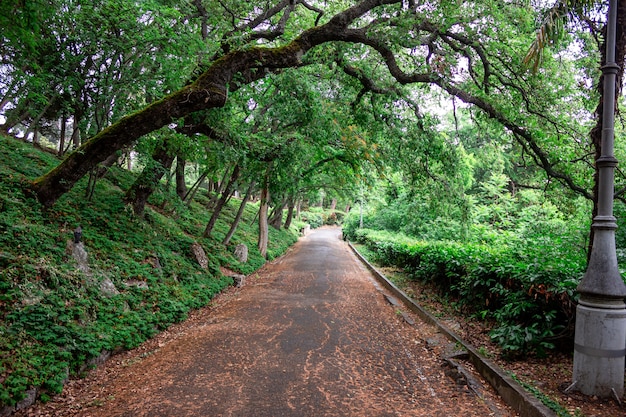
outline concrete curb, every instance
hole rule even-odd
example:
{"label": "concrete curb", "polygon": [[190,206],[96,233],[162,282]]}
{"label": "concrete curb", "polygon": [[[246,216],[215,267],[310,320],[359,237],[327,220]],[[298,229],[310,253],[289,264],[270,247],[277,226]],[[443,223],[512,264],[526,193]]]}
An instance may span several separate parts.
{"label": "concrete curb", "polygon": [[450,341],[460,344],[468,353],[470,362],[474,365],[483,378],[490,383],[505,402],[519,413],[520,417],[556,417],[556,414],[542,403],[535,397],[523,389],[521,385],[514,380],[494,363],[480,355],[474,347],[470,345],[441,323],[421,306],[416,303],[390,281],[363,257],[350,242],[347,243],[361,261],[368,267],[379,282],[396,297],[401,300],[403,304],[427,323],[436,326]]}

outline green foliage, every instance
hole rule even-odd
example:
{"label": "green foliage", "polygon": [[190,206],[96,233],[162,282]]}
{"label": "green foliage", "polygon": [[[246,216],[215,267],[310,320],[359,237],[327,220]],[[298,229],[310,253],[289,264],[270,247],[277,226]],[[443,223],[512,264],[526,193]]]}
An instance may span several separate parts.
{"label": "green foliage", "polygon": [[[248,208],[232,243],[246,243],[249,248],[249,261],[244,265],[235,259],[231,249],[220,244],[238,207],[238,201],[234,201],[225,209],[223,217],[217,222],[215,239],[193,239],[201,234],[210,214],[203,205],[193,203],[188,207],[169,191],[161,189],[153,196],[152,203],[162,205],[147,207],[145,220],[135,218],[131,209],[122,204],[123,190],[134,182],[134,175],[119,168],[112,169],[103,180],[97,182],[93,200],[86,201],[84,195],[85,180],[53,208],[44,212],[35,200],[23,191],[26,182],[58,163],[55,157],[35,149],[29,144],[2,136],[0,145],[0,405],[12,405],[23,399],[27,388],[39,387],[43,399],[59,392],[69,375],[78,374],[101,353],[133,348],[170,325],[185,319],[190,310],[207,305],[215,294],[233,282],[222,276],[218,267],[223,266],[248,275],[266,262],[256,248],[258,226],[250,223],[256,214],[255,207]],[[79,271],[73,258],[66,248],[74,228],[80,224],[83,230],[83,242],[88,253],[89,273]],[[268,253],[270,259],[280,256],[298,238],[296,233],[271,229]],[[202,245],[209,260],[208,270],[201,269],[190,248],[195,241]],[[102,284],[111,282],[118,292],[103,292]]]}
{"label": "green foliage", "polygon": [[310,225],[312,229],[320,227],[323,225],[341,225],[345,216],[344,212],[337,210],[324,209],[320,207],[311,207],[306,211],[302,211],[300,214],[301,221]]}
{"label": "green foliage", "polygon": [[[534,385],[524,381],[516,376],[518,375],[510,373],[511,377],[516,381],[522,385],[524,389],[531,393],[545,405],[549,408],[555,412],[558,417],[572,417],[572,414],[555,399],[548,396],[539,389]],[[579,410],[577,410],[574,415],[574,417],[579,417]]]}
{"label": "green foliage", "polygon": [[[515,246],[500,245],[496,248],[480,244],[422,241],[394,233],[364,229],[357,229],[351,232],[344,229],[352,239],[365,245],[375,254],[375,260],[383,265],[393,265],[404,269],[416,280],[432,283],[444,294],[457,300],[458,306],[470,313],[493,321],[494,325],[491,336],[508,356],[533,353],[541,355],[548,349],[555,347],[552,340],[571,335],[574,310],[574,292],[585,266],[585,258],[574,259],[566,252],[553,259],[542,258],[542,263],[529,262],[531,247],[525,247],[523,257]],[[536,257],[541,257],[541,253],[535,253]]]}

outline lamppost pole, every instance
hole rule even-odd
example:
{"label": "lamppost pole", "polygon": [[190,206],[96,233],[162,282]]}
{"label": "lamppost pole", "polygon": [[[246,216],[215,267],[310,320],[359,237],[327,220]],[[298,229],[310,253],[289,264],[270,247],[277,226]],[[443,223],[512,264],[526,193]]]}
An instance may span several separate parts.
{"label": "lamppost pole", "polygon": [[606,62],[602,68],[604,83],[601,155],[596,162],[598,170],[598,214],[594,217],[592,227],[594,231],[593,246],[587,270],[577,289],[580,294],[576,320],[573,380],[573,388],[587,395],[602,397],[615,397],[621,400],[624,393],[624,370],[626,351],[626,306],[623,301],[626,296],[626,286],[622,279],[618,268],[615,244],[616,219],[613,215],[614,173],[618,161],[614,156],[614,119],[616,75],[619,68],[615,61],[615,54],[617,15],[617,0],[609,0],[609,7],[606,38]]}

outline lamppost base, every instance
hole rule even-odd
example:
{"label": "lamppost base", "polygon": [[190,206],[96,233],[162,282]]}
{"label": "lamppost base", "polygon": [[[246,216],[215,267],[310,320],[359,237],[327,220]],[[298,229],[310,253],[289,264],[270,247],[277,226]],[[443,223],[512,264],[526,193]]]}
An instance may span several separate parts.
{"label": "lamppost base", "polygon": [[573,381],[575,381],[575,389],[586,395],[604,398],[615,397],[622,398],[624,394],[624,372],[626,349],[626,305],[620,300],[604,300],[596,298],[587,300],[582,297],[577,308],[575,339]]}

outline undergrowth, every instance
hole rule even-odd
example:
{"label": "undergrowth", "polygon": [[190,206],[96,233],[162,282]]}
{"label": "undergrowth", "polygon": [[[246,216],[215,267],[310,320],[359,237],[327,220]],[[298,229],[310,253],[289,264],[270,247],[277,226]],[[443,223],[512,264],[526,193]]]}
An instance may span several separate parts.
{"label": "undergrowth", "polygon": [[[190,310],[207,305],[215,294],[232,283],[232,279],[221,275],[220,266],[248,275],[266,262],[256,247],[258,227],[253,221],[257,207],[249,205],[229,248],[220,244],[238,208],[238,201],[234,201],[224,210],[211,239],[199,238],[211,214],[205,209],[206,197],[199,196],[199,201],[188,206],[162,190],[153,197],[143,219],[136,218],[122,200],[125,189],[133,183],[134,174],[119,168],[112,168],[103,179],[98,181],[92,201],[85,198],[86,179],[80,182],[51,209],[44,210],[28,191],[28,182],[58,164],[56,157],[18,140],[0,135],[0,408],[13,405],[25,398],[27,390],[38,387],[42,400],[60,391],[68,377],[79,374],[101,354],[132,348],[174,323],[185,319]],[[295,231],[280,231],[270,228],[269,259],[279,256],[297,239]],[[84,246],[88,254],[89,271],[80,271],[70,252],[74,229],[81,225]],[[208,269],[201,269],[190,248],[195,241],[203,247],[209,260]],[[240,263],[233,255],[234,246],[244,242],[249,248],[248,262]]]}
{"label": "undergrowth", "polygon": [[571,341],[575,310],[575,289],[584,270],[584,264],[566,255],[539,260],[521,256],[515,248],[502,245],[495,247],[480,244],[437,241],[422,241],[396,233],[363,229],[347,232],[344,228],[344,233],[348,238],[364,245],[377,263],[383,266],[393,266],[403,269],[412,279],[432,285],[461,311],[494,324],[489,335],[500,346],[504,355],[510,357],[522,356],[530,354],[541,356],[561,343],[567,347]]}

